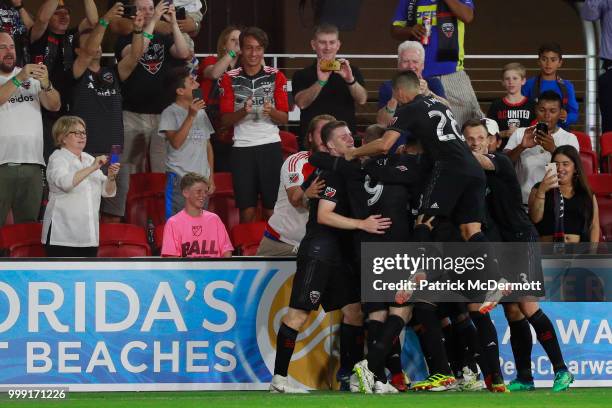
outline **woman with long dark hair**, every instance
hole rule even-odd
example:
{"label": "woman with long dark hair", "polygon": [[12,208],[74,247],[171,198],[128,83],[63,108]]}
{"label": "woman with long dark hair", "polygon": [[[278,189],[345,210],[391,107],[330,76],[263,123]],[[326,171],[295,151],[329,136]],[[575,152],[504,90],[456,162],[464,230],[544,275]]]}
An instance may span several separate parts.
{"label": "woman with long dark hair", "polygon": [[553,152],[551,162],[556,164],[557,172],[548,171],[542,181],[534,186],[529,196],[529,214],[544,242],[558,241],[570,243],[585,242],[598,242],[600,233],[598,208],[596,199],[590,188],[577,150],[573,146],[565,145],[559,147]]}

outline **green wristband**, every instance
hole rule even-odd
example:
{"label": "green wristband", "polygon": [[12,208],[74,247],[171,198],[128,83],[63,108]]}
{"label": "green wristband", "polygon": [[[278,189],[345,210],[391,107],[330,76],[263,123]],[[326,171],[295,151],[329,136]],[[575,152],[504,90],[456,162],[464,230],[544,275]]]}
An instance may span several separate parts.
{"label": "green wristband", "polygon": [[232,59],[236,57],[236,52],[232,50],[230,50],[227,52],[228,54]]}
{"label": "green wristband", "polygon": [[22,86],[22,82],[20,81],[15,77],[13,77],[12,79],[11,77],[11,82],[18,88]]}
{"label": "green wristband", "polygon": [[154,39],[154,35],[143,31],[142,35],[146,38],[150,40],[153,40]]}
{"label": "green wristband", "polygon": [[109,22],[103,18],[100,18],[98,23],[105,28],[108,28],[109,24]]}
{"label": "green wristband", "polygon": [[324,87],[327,83],[329,81],[318,80],[317,83],[322,87]]}

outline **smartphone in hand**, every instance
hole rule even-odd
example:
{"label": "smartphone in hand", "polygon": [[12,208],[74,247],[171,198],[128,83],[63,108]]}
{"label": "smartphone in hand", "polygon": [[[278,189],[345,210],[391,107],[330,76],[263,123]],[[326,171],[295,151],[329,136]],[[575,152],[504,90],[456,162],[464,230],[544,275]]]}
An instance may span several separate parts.
{"label": "smartphone in hand", "polygon": [[135,17],[137,13],[137,7],[134,5],[124,5],[123,8],[124,8],[123,17],[128,18]]}
{"label": "smartphone in hand", "polygon": [[122,150],[122,146],[120,145],[113,145],[111,146],[110,159],[110,165],[121,162],[120,161],[120,157]]}
{"label": "smartphone in hand", "polygon": [[193,97],[195,99],[203,99],[202,90],[199,88],[197,88],[192,91]]}

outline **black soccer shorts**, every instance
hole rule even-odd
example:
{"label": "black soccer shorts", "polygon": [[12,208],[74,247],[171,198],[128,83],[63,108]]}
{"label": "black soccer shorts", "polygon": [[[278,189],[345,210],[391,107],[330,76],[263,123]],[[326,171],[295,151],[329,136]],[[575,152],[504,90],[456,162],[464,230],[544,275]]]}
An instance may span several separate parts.
{"label": "black soccer shorts", "polygon": [[482,223],[484,221],[485,207],[486,179],[483,173],[464,174],[450,169],[436,163],[432,171],[430,180],[424,191],[422,204],[419,212],[427,216],[442,216],[451,218],[458,225],[476,222]]}
{"label": "black soccer shorts", "polygon": [[351,268],[345,263],[335,263],[304,255],[306,256],[298,256],[296,273],[294,277],[289,306],[293,308],[308,311],[315,311],[321,305],[326,312],[340,309],[349,304],[360,302],[360,281],[358,273]]}

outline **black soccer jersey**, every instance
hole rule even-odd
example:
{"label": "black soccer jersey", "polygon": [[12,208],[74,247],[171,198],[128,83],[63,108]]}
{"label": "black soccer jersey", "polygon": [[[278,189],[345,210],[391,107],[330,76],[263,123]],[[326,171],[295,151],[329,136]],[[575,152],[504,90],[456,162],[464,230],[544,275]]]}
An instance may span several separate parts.
{"label": "black soccer jersey", "polygon": [[418,137],[426,153],[428,153],[434,161],[452,165],[451,169],[466,174],[481,173],[480,167],[466,143],[452,112],[448,107],[434,98],[418,95],[413,101],[399,108],[392,124],[388,129],[400,132],[409,131]]}
{"label": "black soccer jersey", "polygon": [[487,196],[487,203],[490,213],[497,225],[504,240],[511,241],[513,236],[517,233],[524,232],[534,227],[528,216],[523,209],[521,189],[512,163],[509,157],[504,153],[496,153],[486,155],[494,164],[496,170],[490,171],[485,171],[487,179],[487,187],[490,192]]}

